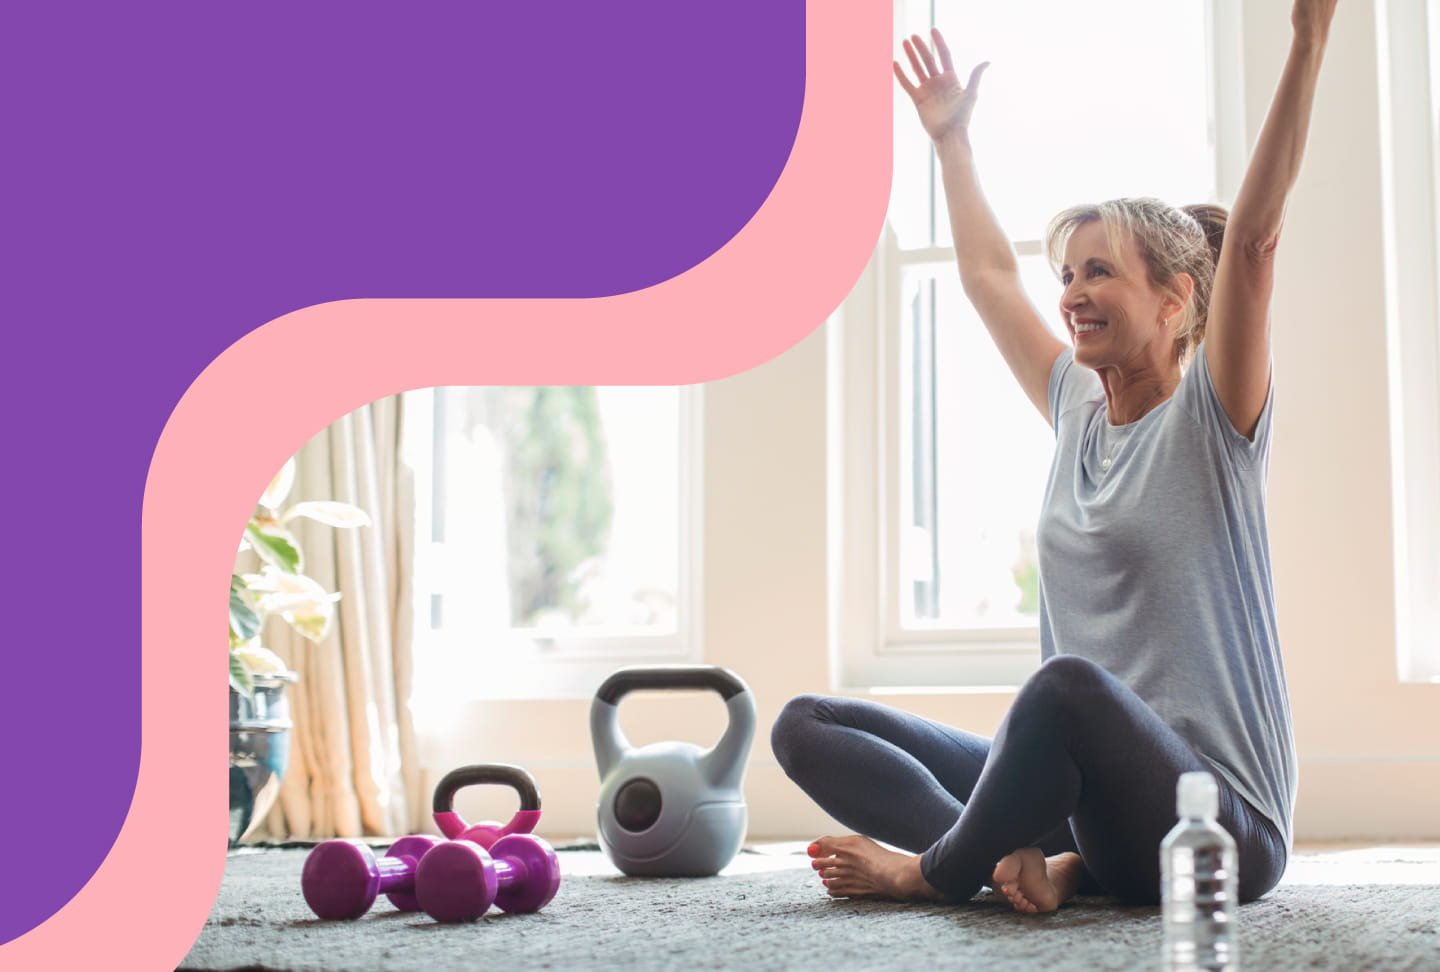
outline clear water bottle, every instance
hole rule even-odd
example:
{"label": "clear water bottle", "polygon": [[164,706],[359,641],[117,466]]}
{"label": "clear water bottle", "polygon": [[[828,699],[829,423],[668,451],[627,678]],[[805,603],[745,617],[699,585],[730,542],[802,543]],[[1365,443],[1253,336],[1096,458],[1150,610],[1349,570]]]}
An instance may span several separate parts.
{"label": "clear water bottle", "polygon": [[1182,774],[1176,789],[1179,821],[1161,843],[1162,907],[1164,926],[1164,968],[1169,972],[1188,972],[1192,970],[1238,970],[1235,910],[1237,903],[1237,857],[1234,839],[1217,823],[1218,791],[1214,778],[1207,771]]}

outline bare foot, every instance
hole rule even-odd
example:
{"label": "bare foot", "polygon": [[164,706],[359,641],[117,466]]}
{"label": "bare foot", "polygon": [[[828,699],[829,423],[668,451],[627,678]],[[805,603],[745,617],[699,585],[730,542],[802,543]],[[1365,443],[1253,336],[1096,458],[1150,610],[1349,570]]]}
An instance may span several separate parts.
{"label": "bare foot", "polygon": [[1047,858],[1038,847],[1028,847],[1016,851],[998,861],[992,876],[992,888],[1006,897],[1017,911],[1032,913],[1052,912],[1072,896],[1083,872],[1083,863],[1078,854],[1067,852]]}
{"label": "bare foot", "polygon": [[919,857],[888,850],[871,839],[860,836],[823,837],[811,844],[807,850],[812,859],[812,867],[818,871],[828,894],[833,897],[879,898],[903,901],[945,900],[943,895],[927,882],[921,874]]}

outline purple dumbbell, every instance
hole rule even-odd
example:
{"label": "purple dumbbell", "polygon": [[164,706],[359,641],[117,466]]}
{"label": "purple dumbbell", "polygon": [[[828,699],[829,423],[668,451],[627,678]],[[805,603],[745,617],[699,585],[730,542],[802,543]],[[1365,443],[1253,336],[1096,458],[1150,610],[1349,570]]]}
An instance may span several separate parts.
{"label": "purple dumbbell", "polygon": [[412,835],[396,841],[385,856],[377,859],[373,851],[361,841],[345,839],[327,841],[316,846],[307,857],[302,872],[302,891],[307,903],[318,917],[335,920],[358,918],[370,909],[379,893],[385,893],[396,908],[402,911],[416,911],[422,908],[413,891],[419,864],[432,850],[445,843],[442,838],[430,835]]}
{"label": "purple dumbbell", "polygon": [[477,844],[465,841],[447,843],[426,854],[420,862],[415,879],[415,894],[423,910],[438,922],[458,922],[478,919],[494,904],[505,912],[531,912],[539,910],[552,900],[559,888],[560,874],[556,854],[546,840],[530,834],[512,834],[500,838],[488,852]]}

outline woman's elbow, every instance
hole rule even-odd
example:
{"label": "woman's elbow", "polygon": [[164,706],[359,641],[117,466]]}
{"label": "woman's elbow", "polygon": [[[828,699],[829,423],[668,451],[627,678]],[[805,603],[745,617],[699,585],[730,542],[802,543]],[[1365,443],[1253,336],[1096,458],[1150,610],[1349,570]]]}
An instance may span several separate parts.
{"label": "woman's elbow", "polygon": [[1260,264],[1268,264],[1273,262],[1279,244],[1279,234],[1278,230],[1272,233],[1248,241],[1245,245],[1245,256],[1250,262]]}
{"label": "woman's elbow", "polygon": [[1249,233],[1235,231],[1233,227],[1227,227],[1223,248],[1235,248],[1245,263],[1254,266],[1266,266],[1273,263],[1278,247],[1280,235],[1279,228]]}

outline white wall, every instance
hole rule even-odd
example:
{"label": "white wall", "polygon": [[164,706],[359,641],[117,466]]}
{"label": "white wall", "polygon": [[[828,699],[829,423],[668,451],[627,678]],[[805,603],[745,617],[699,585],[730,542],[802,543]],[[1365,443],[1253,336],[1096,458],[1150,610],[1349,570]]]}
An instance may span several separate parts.
{"label": "white wall", "polygon": [[[1280,619],[1301,763],[1301,789],[1295,821],[1298,839],[1393,838],[1440,840],[1440,685],[1400,685],[1395,676],[1386,368],[1376,107],[1374,12],[1370,0],[1340,4],[1304,169],[1282,237],[1274,315],[1277,390],[1276,441],[1270,479],[1271,536]],[[745,781],[753,838],[807,838],[834,828],[782,775],[768,749],[768,728],[783,701],[800,692],[829,690],[825,593],[825,340],[818,331],[790,351],[753,371],[706,386],[705,659],[739,671],[757,695],[760,725]],[[597,782],[588,739],[588,699],[523,703],[475,702],[456,714],[444,735],[422,743],[431,781],[462,762],[517,762],[533,772],[544,796],[544,833],[558,838],[593,832]],[[716,696],[650,694],[628,698],[621,709],[624,729],[636,744],[667,738],[712,742],[723,727],[723,710]],[[1247,109],[1253,138],[1275,82],[1289,36],[1287,3],[1246,3]],[[993,731],[1011,699],[1008,692],[883,697],[885,701],[986,734]],[[456,805],[469,818],[508,816],[514,801],[506,794],[471,788]]]}

